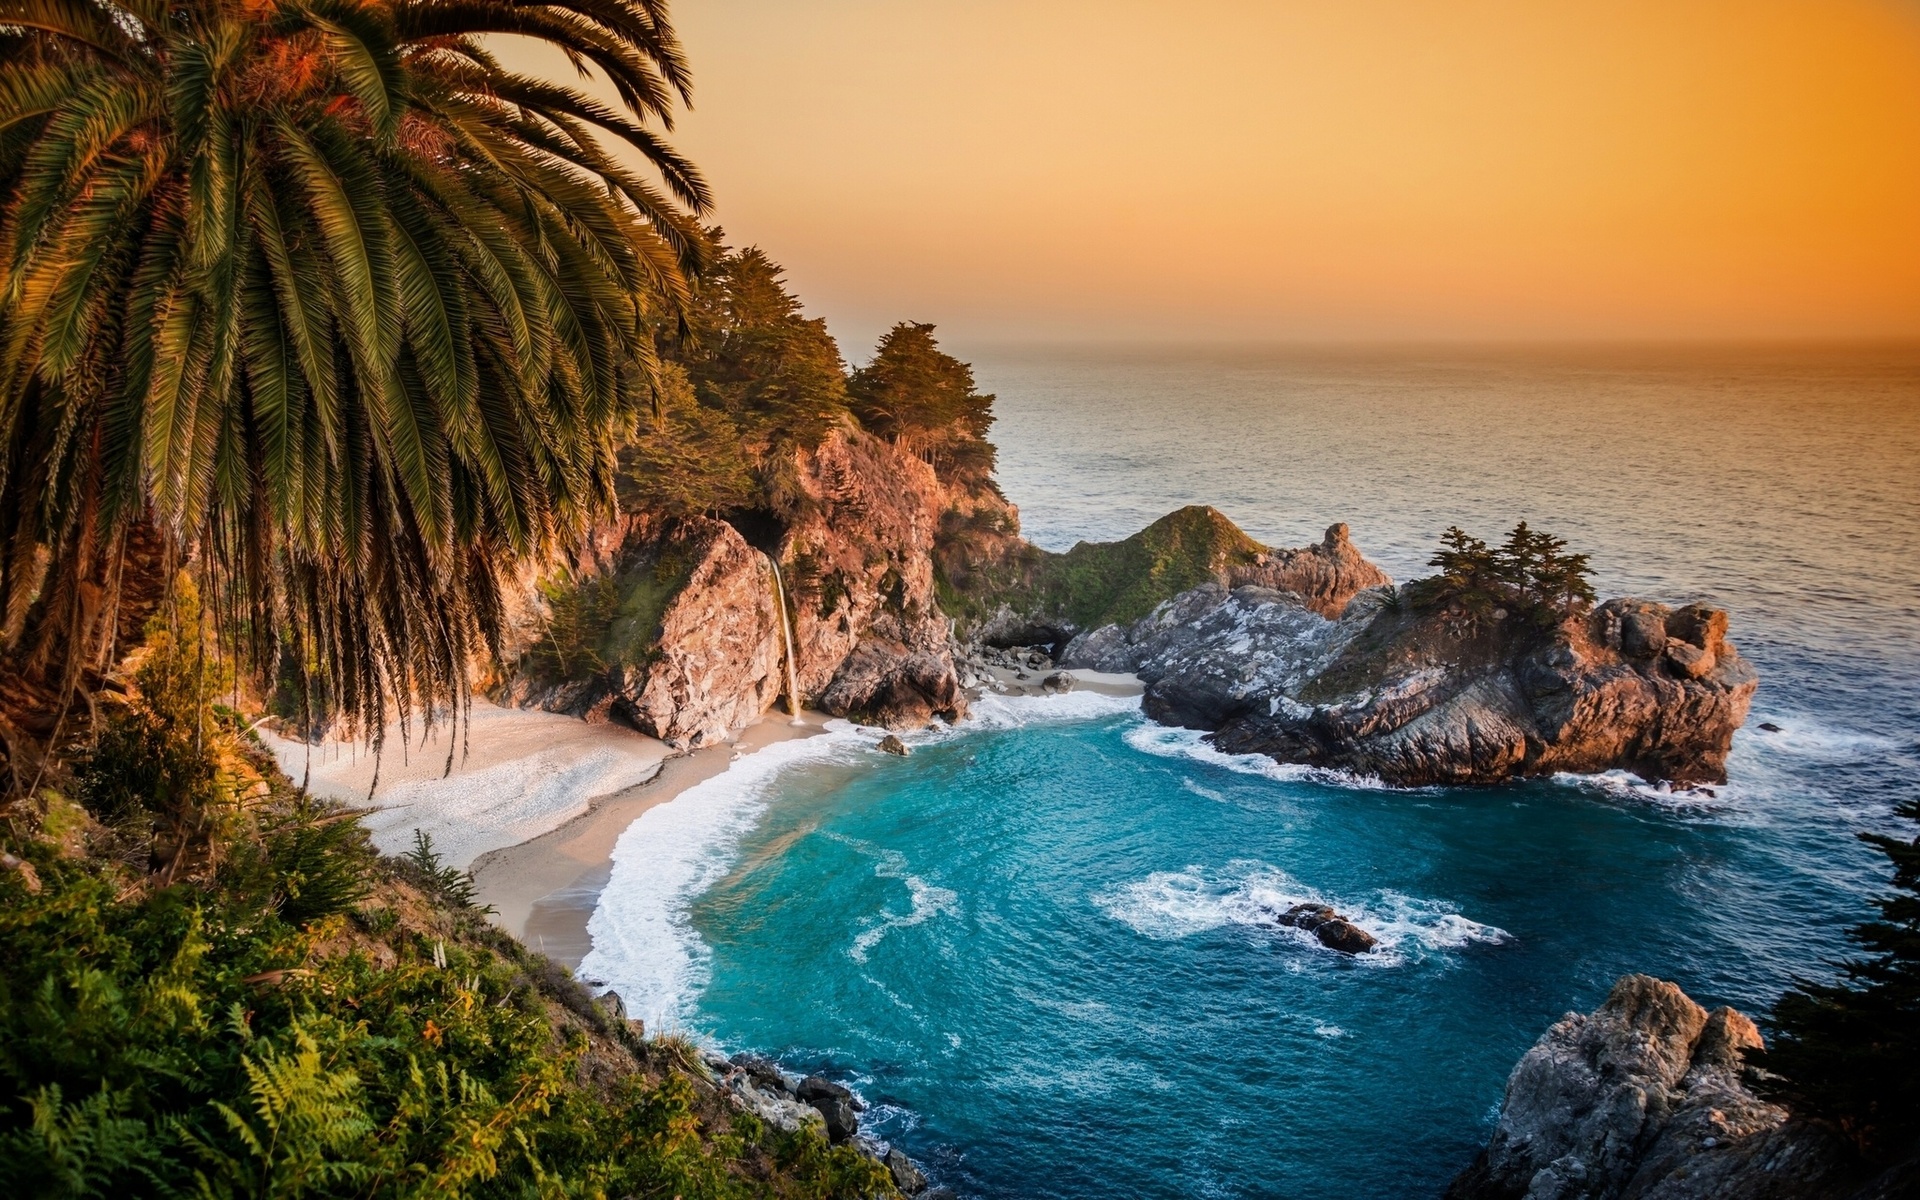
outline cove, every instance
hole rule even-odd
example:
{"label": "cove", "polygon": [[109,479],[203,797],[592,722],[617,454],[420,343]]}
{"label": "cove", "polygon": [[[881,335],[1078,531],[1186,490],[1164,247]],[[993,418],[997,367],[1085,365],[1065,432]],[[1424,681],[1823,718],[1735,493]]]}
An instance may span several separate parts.
{"label": "cove", "polygon": [[[1833,871],[1832,834],[1799,819],[1793,777],[1833,749],[1815,733],[1740,735],[1732,785],[1713,799],[1672,797],[1625,779],[1561,779],[1499,788],[1402,791],[1216,753],[1191,733],[1147,724],[1130,702],[1076,695],[1054,699],[982,700],[975,722],[920,738],[907,760],[875,753],[872,734],[846,727],[652,812],[623,839],[583,971],[651,1004],[652,1018],[731,1050],[754,1048],[849,1081],[873,1107],[862,1128],[899,1144],[961,1194],[997,1197],[1437,1195],[1484,1140],[1511,1063],[1561,1012],[1597,1002],[1618,975],[1637,969],[1680,980],[1694,995],[1758,1008],[1825,949],[1811,930],[1849,918],[1853,881]],[[1376,953],[1353,959],[1270,922],[1270,914],[1302,899],[1330,902],[1381,940]]]}

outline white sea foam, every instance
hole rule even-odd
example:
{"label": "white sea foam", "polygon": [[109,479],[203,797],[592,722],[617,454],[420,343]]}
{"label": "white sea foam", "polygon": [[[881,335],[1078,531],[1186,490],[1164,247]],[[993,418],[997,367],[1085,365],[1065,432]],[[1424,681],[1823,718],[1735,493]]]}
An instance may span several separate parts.
{"label": "white sea foam", "polygon": [[849,723],[835,720],[823,735],[773,744],[733,764],[726,772],[693,785],[670,801],[646,810],[621,836],[613,850],[611,875],[588,925],[593,947],[581,965],[581,974],[607,981],[621,996],[629,1012],[658,1030],[683,1024],[687,1004],[705,983],[711,954],[688,922],[688,905],[727,872],[740,837],[750,830],[768,801],[781,773],[795,764],[852,758],[865,750],[868,738]]}
{"label": "white sea foam", "polygon": [[1194,865],[1178,871],[1161,871],[1094,895],[1093,902],[1110,916],[1148,937],[1170,941],[1227,925],[1270,931],[1299,944],[1330,953],[1308,932],[1277,924],[1277,917],[1295,904],[1308,903],[1330,905],[1377,939],[1376,950],[1352,960],[1373,965],[1397,965],[1432,951],[1456,950],[1472,943],[1496,944],[1510,940],[1506,931],[1465,918],[1450,904],[1383,890],[1364,900],[1336,900],[1305,886],[1280,869],[1256,860],[1236,860],[1217,870]]}
{"label": "white sea foam", "polygon": [[1355,775],[1347,772],[1278,762],[1263,754],[1227,754],[1206,741],[1205,732],[1145,722],[1123,735],[1127,744],[1138,751],[1159,757],[1184,759],[1281,782],[1311,782],[1340,787],[1381,790],[1389,786],[1376,777]]}
{"label": "white sea foam", "polygon": [[[1883,754],[1898,748],[1898,743],[1891,739],[1870,733],[1836,727],[1804,714],[1754,714],[1735,736],[1736,754],[1743,751],[1832,760],[1843,760]],[[1775,725],[1775,729],[1763,729],[1762,724]]]}
{"label": "white sea foam", "polygon": [[1557,773],[1551,777],[1556,783],[1601,793],[1611,798],[1649,804],[1679,812],[1717,812],[1732,806],[1739,797],[1737,789],[1729,785],[1676,786],[1663,782],[1650,782],[1624,769],[1594,774]]}
{"label": "white sea foam", "polygon": [[937,916],[959,911],[958,894],[951,890],[933,885],[909,871],[906,857],[898,851],[876,847],[852,838],[835,838],[874,858],[874,873],[877,878],[898,880],[908,888],[910,909],[905,913],[882,912],[855,939],[848,951],[849,957],[860,963],[865,963],[871,950],[893,930],[919,925]]}
{"label": "white sea foam", "polygon": [[1226,795],[1214,789],[1206,787],[1189,777],[1182,777],[1181,784],[1183,789],[1191,793],[1213,801],[1224,802],[1228,799]]}
{"label": "white sea foam", "polygon": [[[729,870],[739,838],[749,832],[772,797],[782,772],[800,763],[857,760],[871,753],[877,732],[836,719],[821,736],[775,744],[734,762],[723,774],[701,782],[646,812],[622,834],[613,851],[611,875],[588,925],[593,947],[581,964],[581,973],[605,981],[619,992],[629,1012],[659,1029],[681,1026],[691,1015],[690,1006],[708,979],[710,952],[687,920],[691,902]],[[909,744],[924,745],[980,731],[1091,720],[1138,711],[1139,699],[1084,692],[1049,696],[981,698],[965,723],[902,735]],[[903,873],[900,877],[909,889],[909,910],[862,931],[851,951],[859,962],[893,929],[922,922],[958,905],[956,894]]]}

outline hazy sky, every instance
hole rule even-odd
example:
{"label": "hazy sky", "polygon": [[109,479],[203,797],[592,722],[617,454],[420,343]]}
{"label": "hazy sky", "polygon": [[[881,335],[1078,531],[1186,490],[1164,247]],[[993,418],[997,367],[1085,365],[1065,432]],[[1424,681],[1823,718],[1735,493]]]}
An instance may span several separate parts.
{"label": "hazy sky", "polygon": [[673,10],[695,67],[696,105],[674,139],[710,176],[732,241],[759,244],[784,265],[812,313],[826,316],[853,358],[896,318],[932,320],[953,340],[1125,338],[1186,339],[1920,335],[1920,3],[1906,0],[1188,0],[1184,3],[919,0],[678,0]]}

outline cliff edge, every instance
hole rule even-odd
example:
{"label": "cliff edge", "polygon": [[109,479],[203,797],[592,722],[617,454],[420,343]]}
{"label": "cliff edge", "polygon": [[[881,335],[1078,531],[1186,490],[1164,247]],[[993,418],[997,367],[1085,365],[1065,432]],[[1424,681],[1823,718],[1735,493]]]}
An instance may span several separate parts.
{"label": "cliff edge", "polygon": [[1507,1083],[1498,1121],[1487,1146],[1451,1184],[1446,1200],[1893,1200],[1919,1183],[1910,1164],[1878,1176],[1856,1160],[1841,1138],[1754,1096],[1743,1080],[1745,1054],[1763,1045],[1753,1021],[1732,1008],[1704,1009],[1674,984],[1640,974],[1620,978],[1603,1005],[1591,1014],[1567,1013],[1518,1062]]}
{"label": "cliff edge", "polygon": [[955,502],[927,464],[883,439],[846,427],[792,456],[788,493],[778,508],[740,510],[715,517],[629,518],[599,528],[573,568],[524,583],[510,609],[509,670],[494,690],[501,702],[603,720],[620,720],[679,747],[721,740],[786,696],[787,635],[801,703],[884,726],[914,726],[963,715],[967,706],[949,649],[948,626],[935,595],[932,553],[941,515]]}

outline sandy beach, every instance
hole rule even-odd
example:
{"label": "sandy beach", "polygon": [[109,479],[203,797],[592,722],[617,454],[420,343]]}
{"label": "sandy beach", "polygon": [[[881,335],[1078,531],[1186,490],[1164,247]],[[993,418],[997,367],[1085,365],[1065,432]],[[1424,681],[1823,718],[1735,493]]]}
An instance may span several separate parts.
{"label": "sandy beach", "polygon": [[773,711],[746,727],[731,741],[666,758],[648,780],[589,803],[586,811],[559,827],[521,843],[492,850],[479,858],[471,867],[482,902],[494,906],[496,923],[535,949],[571,966],[577,966],[590,947],[586,926],[610,873],[612,849],[622,833],[646,810],[671,800],[698,782],[722,774],[738,758],[772,744],[819,733],[830,718],[817,712],[805,711],[798,726],[783,712]]}
{"label": "sandy beach", "polygon": [[[452,731],[446,725],[407,740],[393,727],[380,760],[354,743],[329,742],[313,746],[260,731],[284,771],[318,795],[363,810],[362,821],[383,853],[400,854],[411,848],[415,828],[430,834],[445,863],[472,871],[481,901],[495,909],[493,920],[525,943],[572,967],[591,949],[586,927],[610,875],[612,848],[640,814],[725,771],[741,757],[779,742],[821,733],[830,718],[808,710],[797,724],[782,711],[769,712],[727,742],[684,753],[628,728],[532,710],[503,709],[476,697],[450,772],[446,769]],[[1069,670],[1077,689],[1107,695],[1138,695],[1143,688],[1135,676]],[[1037,681],[995,670],[997,692],[1042,695]]]}
{"label": "sandy beach", "polygon": [[661,741],[613,724],[593,724],[554,713],[502,708],[475,697],[469,718],[457,732],[444,721],[425,735],[416,722],[410,740],[395,726],[388,729],[385,750],[378,758],[360,744],[331,741],[312,746],[261,730],[260,736],[291,780],[305,781],[311,793],[363,811],[362,822],[383,854],[402,854],[412,847],[415,828],[429,834],[444,863],[465,869],[488,852],[537,838],[587,812],[596,800],[625,791],[656,776],[673,751]]}

